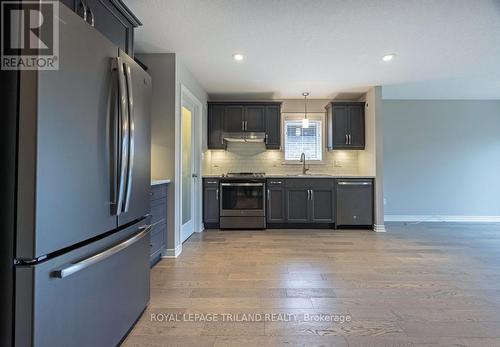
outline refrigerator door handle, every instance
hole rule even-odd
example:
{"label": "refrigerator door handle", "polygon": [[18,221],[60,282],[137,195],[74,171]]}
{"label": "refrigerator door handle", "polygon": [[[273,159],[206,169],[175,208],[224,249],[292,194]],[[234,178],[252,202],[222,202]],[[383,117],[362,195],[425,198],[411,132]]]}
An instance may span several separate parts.
{"label": "refrigerator door handle", "polygon": [[135,129],[133,103],[133,93],[131,72],[131,68],[129,64],[124,64],[124,68],[125,72],[127,89],[128,111],[128,118],[129,124],[128,128],[129,134],[129,148],[128,167],[127,184],[125,201],[125,205],[123,211],[128,212],[130,202],[132,183],[133,178],[134,160],[134,155],[135,151],[134,149]]}
{"label": "refrigerator door handle", "polygon": [[52,271],[52,277],[63,279],[75,273],[87,268],[104,260],[137,242],[138,241],[148,234],[151,229],[152,225],[148,225],[139,228],[141,231],[130,238],[100,253],[94,255],[78,262],[64,267],[58,270]]}
{"label": "refrigerator door handle", "polygon": [[113,68],[117,69],[118,81],[118,90],[119,92],[118,99],[120,114],[118,128],[118,135],[120,142],[118,152],[118,198],[116,204],[116,216],[120,215],[123,211],[123,207],[124,199],[127,168],[128,164],[129,137],[128,106],[128,100],[126,96],[126,86],[123,62],[120,57],[115,57],[113,60]]}

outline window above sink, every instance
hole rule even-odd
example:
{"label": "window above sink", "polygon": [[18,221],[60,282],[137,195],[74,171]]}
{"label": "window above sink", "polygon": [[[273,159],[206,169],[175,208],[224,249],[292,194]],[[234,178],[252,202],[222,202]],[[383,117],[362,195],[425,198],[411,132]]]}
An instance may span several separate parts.
{"label": "window above sink", "polygon": [[309,124],[308,128],[302,128],[302,116],[287,116],[284,120],[284,150],[285,162],[290,163],[298,163],[302,152],[305,153],[307,161],[313,163],[321,163],[323,160],[323,120],[321,116],[315,116],[311,114],[308,116],[309,120]]}

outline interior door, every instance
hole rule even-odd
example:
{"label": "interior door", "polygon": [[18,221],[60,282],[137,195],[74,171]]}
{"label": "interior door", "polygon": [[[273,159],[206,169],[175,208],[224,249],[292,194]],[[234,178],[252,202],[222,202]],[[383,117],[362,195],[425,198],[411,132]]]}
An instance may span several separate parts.
{"label": "interior door", "polygon": [[110,136],[112,118],[108,110],[112,84],[111,59],[117,55],[117,48],[66,6],[60,6],[59,12],[60,24],[59,44],[61,57],[58,71],[21,72],[19,153],[18,174],[19,185],[18,198],[18,220],[17,257],[30,259],[50,253],[96,236],[116,228],[118,219],[111,212],[113,184],[111,170],[113,145]]}
{"label": "interior door", "polygon": [[[151,161],[150,149],[151,145],[150,110],[152,86],[151,78],[133,59],[120,50],[119,55],[125,67],[126,80],[129,100],[130,118],[130,154],[128,171],[127,175],[126,196],[125,206],[128,200],[128,208],[118,216],[120,226],[142,217],[149,213],[150,205],[150,198],[149,194],[151,182]],[[130,72],[126,71],[128,68]]]}
{"label": "interior door", "polygon": [[181,190],[181,219],[182,243],[191,236],[195,228],[195,190],[196,188],[194,180],[196,178],[194,161],[195,155],[194,129],[195,113],[194,105],[184,100],[181,109]]}
{"label": "interior door", "polygon": [[244,130],[248,132],[264,132],[266,127],[265,116],[266,118],[265,110],[265,106],[245,106],[245,116],[244,120],[245,124]]}

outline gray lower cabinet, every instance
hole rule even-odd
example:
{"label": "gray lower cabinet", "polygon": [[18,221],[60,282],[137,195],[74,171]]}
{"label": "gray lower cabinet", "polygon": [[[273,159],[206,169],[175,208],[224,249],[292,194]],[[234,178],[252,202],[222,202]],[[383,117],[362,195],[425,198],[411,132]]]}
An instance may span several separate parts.
{"label": "gray lower cabinet", "polygon": [[286,179],[286,218],[288,223],[334,223],[335,209],[334,211],[335,199],[334,179]]}
{"label": "gray lower cabinet", "polygon": [[283,223],[286,221],[285,208],[285,181],[282,179],[267,179],[267,209],[266,213],[267,223]]}
{"label": "gray lower cabinet", "polygon": [[267,222],[270,226],[285,224],[289,226],[296,224],[319,224],[330,225],[335,222],[335,183],[334,179],[282,179],[267,179]]}
{"label": "gray lower cabinet", "polygon": [[338,179],[336,182],[336,220],[337,226],[371,226],[373,223],[373,179]]}
{"label": "gray lower cabinet", "polygon": [[219,196],[220,192],[219,187],[219,179],[215,178],[203,178],[203,221],[206,228],[218,228],[219,224]]}
{"label": "gray lower cabinet", "polygon": [[166,248],[167,216],[167,194],[168,184],[161,184],[157,185],[152,185],[150,194],[151,196],[151,206],[150,213],[152,226],[150,242],[150,262],[151,266],[155,265],[160,259]]}
{"label": "gray lower cabinet", "polygon": [[312,181],[310,197],[311,213],[310,220],[314,223],[334,223],[335,219],[335,192],[333,180],[314,180]]}

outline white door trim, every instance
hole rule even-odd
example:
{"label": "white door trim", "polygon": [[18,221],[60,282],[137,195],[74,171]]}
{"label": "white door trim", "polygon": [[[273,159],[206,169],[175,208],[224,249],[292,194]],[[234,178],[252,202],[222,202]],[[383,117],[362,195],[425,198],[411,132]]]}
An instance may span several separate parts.
{"label": "white door trim", "polygon": [[[201,232],[200,225],[202,225],[202,206],[201,202],[202,198],[201,157],[202,147],[202,127],[203,105],[199,100],[186,86],[181,83],[180,86],[180,98],[179,109],[180,119],[179,130],[182,129],[182,109],[186,97],[190,103],[194,104],[195,108],[193,116],[194,131],[193,135],[194,157],[193,163],[194,165],[193,171],[199,175],[193,186],[194,190],[194,198],[195,202],[192,216],[195,232]],[[178,177],[182,178],[182,140],[179,140],[180,145],[177,149],[178,155]],[[180,238],[182,242],[182,188],[180,186],[179,200],[179,206]],[[178,185],[181,186],[180,180]]]}

